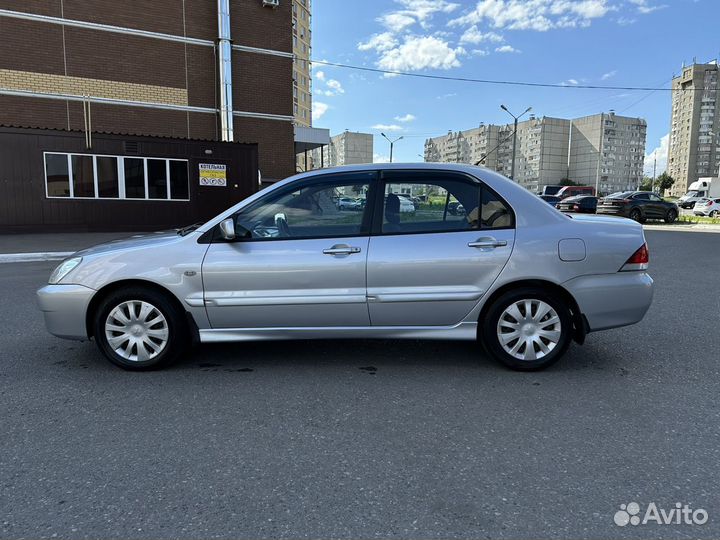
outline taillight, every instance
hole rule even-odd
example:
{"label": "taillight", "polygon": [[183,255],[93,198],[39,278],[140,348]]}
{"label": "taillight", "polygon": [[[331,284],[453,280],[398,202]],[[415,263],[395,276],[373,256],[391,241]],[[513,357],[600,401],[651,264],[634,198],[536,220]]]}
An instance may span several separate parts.
{"label": "taillight", "polygon": [[580,208],[581,207],[577,204],[574,204],[573,207],[574,210],[579,210]]}
{"label": "taillight", "polygon": [[646,242],[637,250],[633,254],[626,262],[620,270],[621,271],[638,271],[647,270],[649,261],[649,253]]}

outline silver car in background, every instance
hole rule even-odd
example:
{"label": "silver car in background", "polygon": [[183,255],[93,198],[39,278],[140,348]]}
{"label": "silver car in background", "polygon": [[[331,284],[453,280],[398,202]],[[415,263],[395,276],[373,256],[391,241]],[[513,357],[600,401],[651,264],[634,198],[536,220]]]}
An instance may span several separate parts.
{"label": "silver car in background", "polygon": [[[49,331],[59,337],[81,340],[94,339],[109,361],[126,369],[145,370],[171,364],[195,343],[295,339],[370,338],[480,340],[490,355],[513,369],[530,370],[546,367],[559,359],[573,340],[582,344],[587,333],[637,323],[647,312],[653,296],[653,282],[647,273],[648,253],[641,225],[623,218],[562,214],[519,185],[487,169],[463,165],[426,163],[361,165],[307,172],[272,185],[201,225],[109,243],[78,252],[59,266],[37,296]],[[362,194],[367,200],[361,212],[339,211],[335,201],[342,197],[356,197]],[[402,212],[403,199],[410,195],[420,201],[413,212]],[[448,212],[449,206],[465,208],[463,212]]]}

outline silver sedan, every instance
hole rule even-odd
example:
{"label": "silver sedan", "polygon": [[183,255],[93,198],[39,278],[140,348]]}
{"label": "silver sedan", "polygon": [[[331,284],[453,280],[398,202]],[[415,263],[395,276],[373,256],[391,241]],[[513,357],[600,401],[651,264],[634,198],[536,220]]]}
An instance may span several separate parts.
{"label": "silver sedan", "polygon": [[[203,224],[169,232],[134,237],[78,252],[58,266],[37,296],[49,331],[59,337],[80,340],[94,339],[108,360],[125,369],[145,370],[171,364],[195,343],[295,339],[371,338],[479,340],[491,356],[515,370],[541,369],[560,359],[573,340],[582,345],[586,333],[638,323],[652,302],[653,282],[647,273],[648,253],[641,225],[623,218],[562,214],[517,184],[487,169],[463,165],[429,164],[364,165],[314,171],[289,178],[258,193]],[[367,202],[361,212],[341,212],[334,201],[364,193]],[[402,200],[410,196],[419,200],[414,213],[402,212]],[[465,212],[448,211],[461,205]]]}

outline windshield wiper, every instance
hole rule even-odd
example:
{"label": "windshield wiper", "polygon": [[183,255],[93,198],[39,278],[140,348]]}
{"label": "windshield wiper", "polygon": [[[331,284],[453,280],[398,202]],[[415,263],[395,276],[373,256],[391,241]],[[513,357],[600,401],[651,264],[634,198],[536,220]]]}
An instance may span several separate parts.
{"label": "windshield wiper", "polygon": [[177,234],[181,236],[184,236],[195,230],[200,227],[203,223],[202,222],[198,222],[193,224],[177,229]]}

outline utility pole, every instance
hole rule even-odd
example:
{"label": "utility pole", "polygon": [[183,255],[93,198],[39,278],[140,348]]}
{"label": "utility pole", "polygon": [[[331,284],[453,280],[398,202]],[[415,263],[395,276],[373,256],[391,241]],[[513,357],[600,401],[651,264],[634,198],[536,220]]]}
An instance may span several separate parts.
{"label": "utility pole", "polygon": [[517,116],[510,112],[505,105],[501,105],[501,109],[503,110],[512,116],[514,120],[513,143],[511,169],[510,179],[514,180],[515,168],[516,147],[517,137],[517,132],[518,120],[527,113],[531,111],[533,107],[528,107],[524,112]]}
{"label": "utility pole", "polygon": [[393,150],[394,144],[405,137],[401,136],[393,140],[389,138],[383,133],[380,134],[390,143],[390,149],[389,160],[391,164],[393,161]]}
{"label": "utility pole", "polygon": [[653,180],[651,188],[651,192],[652,190],[653,192],[656,181],[656,176],[657,158],[657,154],[656,152],[654,157],[653,176]]}

